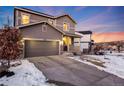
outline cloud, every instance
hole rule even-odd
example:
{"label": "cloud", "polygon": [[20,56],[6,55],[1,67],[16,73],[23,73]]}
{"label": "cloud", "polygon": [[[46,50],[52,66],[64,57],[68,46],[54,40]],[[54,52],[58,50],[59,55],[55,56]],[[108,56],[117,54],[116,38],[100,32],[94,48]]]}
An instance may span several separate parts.
{"label": "cloud", "polygon": [[[84,23],[86,24],[93,23],[91,24],[101,21],[99,20],[103,20],[109,17],[106,16],[109,16],[105,14],[109,13],[112,8],[109,7],[109,9],[108,7],[106,11],[103,11],[97,14],[96,15],[89,18],[85,20],[84,19],[80,19],[79,24],[84,24]],[[82,18],[83,18],[83,17],[82,16]]]}
{"label": "cloud", "polygon": [[117,41],[124,40],[124,32],[120,31],[121,32],[109,32],[99,33],[95,33],[92,35],[92,39],[96,42],[104,42]]}
{"label": "cloud", "polygon": [[124,27],[123,25],[110,23],[111,24],[88,24],[90,25],[86,24],[83,25],[75,28],[78,28],[75,30],[79,31],[83,31],[84,29],[84,31],[89,30],[96,32],[114,32],[120,30],[118,31],[123,31]]}
{"label": "cloud", "polygon": [[113,16],[115,15],[111,16],[110,15],[110,11],[114,8],[112,7],[107,7],[106,11],[103,11],[98,14],[96,14],[96,15],[89,18],[85,20],[83,18],[79,20],[78,25],[77,23],[76,29],[77,31],[90,30],[96,32],[109,32],[121,30],[120,31],[122,30],[123,32],[124,27],[121,23],[120,25],[120,22],[123,22],[121,18],[121,21],[119,18],[117,21],[117,17],[119,16]]}

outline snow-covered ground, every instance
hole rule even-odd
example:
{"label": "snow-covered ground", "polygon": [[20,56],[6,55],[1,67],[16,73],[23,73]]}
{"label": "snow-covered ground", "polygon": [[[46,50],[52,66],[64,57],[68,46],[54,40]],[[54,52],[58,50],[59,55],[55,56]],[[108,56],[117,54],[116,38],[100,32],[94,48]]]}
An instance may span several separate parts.
{"label": "snow-covered ground", "polygon": [[[113,54],[108,54],[104,56],[96,55],[87,55],[87,57],[95,58],[97,61],[97,59],[101,61],[102,62],[104,62],[103,66],[104,65],[106,67],[102,67],[94,64],[85,60],[83,60],[78,56],[72,57],[68,57],[70,58],[78,61],[84,63],[95,67],[101,70],[105,70],[104,71],[115,75],[124,79],[124,53],[111,53]],[[91,60],[93,60],[92,58]],[[99,62],[98,60],[97,62]]]}
{"label": "snow-covered ground", "polygon": [[104,52],[108,55],[119,56],[124,56],[124,51],[119,52],[121,53],[114,51],[113,50],[111,54],[109,51],[108,51]]}
{"label": "snow-covered ground", "polygon": [[40,86],[38,85],[42,86],[40,85],[47,86],[52,85],[54,84],[50,84],[46,83],[46,78],[41,71],[40,71],[35,67],[33,63],[31,63],[27,60],[21,60],[22,64],[18,66],[14,67],[12,67],[11,66],[10,71],[12,71],[16,74],[10,77],[7,77],[5,76],[1,78],[0,79],[0,84],[8,85],[9,87],[9,85],[14,86]]}

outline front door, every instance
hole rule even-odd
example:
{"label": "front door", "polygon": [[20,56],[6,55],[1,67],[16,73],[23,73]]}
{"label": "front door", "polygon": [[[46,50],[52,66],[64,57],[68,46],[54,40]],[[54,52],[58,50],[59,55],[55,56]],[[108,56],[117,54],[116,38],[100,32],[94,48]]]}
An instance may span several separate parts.
{"label": "front door", "polygon": [[72,41],[71,37],[65,36],[63,38],[63,50],[65,51],[69,51],[69,47],[72,43]]}

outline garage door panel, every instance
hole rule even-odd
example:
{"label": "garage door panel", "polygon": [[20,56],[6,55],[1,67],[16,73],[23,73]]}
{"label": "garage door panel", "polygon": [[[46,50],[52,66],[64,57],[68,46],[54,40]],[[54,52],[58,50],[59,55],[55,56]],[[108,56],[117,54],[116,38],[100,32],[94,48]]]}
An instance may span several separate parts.
{"label": "garage door panel", "polygon": [[42,56],[57,55],[59,54],[59,42],[57,41],[42,41],[30,40],[26,40],[25,43],[25,57],[31,57]]}

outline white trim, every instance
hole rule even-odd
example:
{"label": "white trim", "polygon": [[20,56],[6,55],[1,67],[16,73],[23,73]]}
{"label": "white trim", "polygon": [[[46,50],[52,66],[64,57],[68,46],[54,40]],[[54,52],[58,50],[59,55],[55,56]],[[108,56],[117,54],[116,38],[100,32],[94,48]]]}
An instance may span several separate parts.
{"label": "white trim", "polygon": [[16,23],[15,21],[15,26],[19,25],[18,21],[19,23],[18,19],[19,21],[18,12],[17,10],[16,12],[15,15],[16,13],[15,17],[17,17],[15,19]]}
{"label": "white trim", "polygon": [[24,25],[18,26],[16,27],[19,28],[30,26],[37,24],[43,23],[44,22],[51,26],[58,31],[63,34],[65,34],[64,31],[62,31],[53,25],[52,25],[45,21],[39,21],[41,22],[37,22]]}
{"label": "white trim", "polygon": [[35,14],[42,16],[53,18],[55,18],[53,16],[41,13],[35,12],[33,10],[29,10],[21,8],[16,7],[15,9],[22,10],[26,12],[32,13]]}
{"label": "white trim", "polygon": [[62,40],[58,40],[48,39],[43,39],[31,38],[23,38],[23,40],[34,40],[47,41],[60,41]]}
{"label": "white trim", "polygon": [[[44,24],[43,23],[42,27],[41,31],[42,30],[41,32],[47,32],[47,26],[48,25]],[[45,26],[45,31],[44,29]]]}
{"label": "white trim", "polygon": [[16,27],[20,28],[23,27],[30,26],[41,23],[45,22],[47,21],[40,21],[38,22],[34,22],[32,23],[19,26]]}
{"label": "white trim", "polygon": [[25,56],[25,40],[23,40],[23,44],[24,42],[23,47],[23,59]]}
{"label": "white trim", "polygon": [[64,44],[63,39],[64,35],[62,35],[62,37],[61,44],[62,42],[61,47],[62,48],[61,51],[62,49],[61,53],[63,50],[63,46]]}
{"label": "white trim", "polygon": [[21,41],[23,45],[22,51],[23,49],[22,56],[19,56],[23,58],[24,58],[25,54],[25,40],[22,39]]}
{"label": "white trim", "polygon": [[59,56],[61,53],[61,41],[59,41]]}

